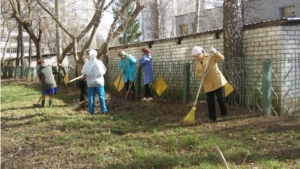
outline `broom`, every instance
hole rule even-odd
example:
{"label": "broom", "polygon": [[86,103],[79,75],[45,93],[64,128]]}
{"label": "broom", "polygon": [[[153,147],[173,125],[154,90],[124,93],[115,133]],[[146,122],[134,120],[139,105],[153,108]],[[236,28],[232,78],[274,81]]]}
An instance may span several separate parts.
{"label": "broom", "polygon": [[[186,116],[183,120],[183,123],[186,124],[194,124],[195,122],[195,115],[196,105],[198,98],[199,95],[201,90],[202,85],[204,80],[204,75],[201,80],[201,81],[196,97],[194,104],[194,105],[191,110]],[[205,70],[206,72],[207,66],[209,64],[210,56],[210,54],[207,61],[207,62],[205,66],[204,72]]]}

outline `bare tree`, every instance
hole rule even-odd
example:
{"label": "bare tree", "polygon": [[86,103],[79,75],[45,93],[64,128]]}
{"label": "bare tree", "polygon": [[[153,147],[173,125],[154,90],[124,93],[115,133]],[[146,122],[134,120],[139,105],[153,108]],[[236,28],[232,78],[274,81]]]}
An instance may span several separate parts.
{"label": "bare tree", "polygon": [[160,3],[159,5],[159,0],[155,0],[154,7],[154,19],[155,17],[154,22],[154,38],[156,39],[160,39],[160,12],[159,7]]}
{"label": "bare tree", "polygon": [[10,9],[9,8],[10,6],[8,2],[6,1],[1,1],[1,14],[2,18],[1,27],[1,39],[6,39],[4,44],[2,53],[1,66],[5,65],[4,64],[5,55],[6,51],[5,51],[10,39],[11,32],[14,31],[14,30],[16,27],[17,26],[15,22],[10,19],[9,12]]}
{"label": "bare tree", "polygon": [[[135,20],[140,12],[145,6],[141,4],[141,1],[139,0],[131,0],[127,1],[119,12],[119,15],[117,15],[112,24],[109,31],[108,36],[105,43],[98,49],[98,58],[102,56],[104,57],[104,62],[108,62],[107,54],[109,46],[115,42],[116,42],[119,37],[129,25],[131,25]],[[135,5],[136,7],[130,16],[124,17],[126,12],[126,10],[129,6],[131,2],[135,2]],[[118,24],[120,18],[124,19],[123,20],[122,24],[118,26],[117,24]]]}
{"label": "bare tree", "polygon": [[243,57],[242,46],[242,30],[244,25],[243,23],[242,4],[242,0],[224,0],[223,11],[224,9],[224,20],[223,18],[224,26],[224,54],[225,58],[239,57]]}
{"label": "bare tree", "polygon": [[[42,58],[41,53],[41,42],[42,34],[44,30],[46,27],[46,25],[43,25],[43,15],[37,7],[36,9],[36,2],[33,0],[26,0],[22,1],[18,0],[9,0],[11,6],[12,12],[12,17],[15,18],[19,25],[23,25],[22,26],[26,31],[29,35],[35,45],[36,49],[36,55],[38,59]],[[20,9],[19,10],[18,5],[21,5]],[[23,9],[22,5],[24,5]]]}

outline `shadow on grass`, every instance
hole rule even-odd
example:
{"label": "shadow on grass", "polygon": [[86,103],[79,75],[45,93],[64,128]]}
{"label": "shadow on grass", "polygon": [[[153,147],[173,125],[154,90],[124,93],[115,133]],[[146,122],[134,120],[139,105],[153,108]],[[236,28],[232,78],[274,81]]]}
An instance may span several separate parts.
{"label": "shadow on grass", "polygon": [[[47,122],[56,120],[60,120],[69,119],[67,118],[57,117],[53,117],[49,118],[48,115],[49,114],[36,113],[32,115],[28,115],[16,118],[2,117],[1,118],[2,122],[1,129],[14,128],[18,128],[27,125],[33,125],[37,123],[37,122],[41,123],[42,122]],[[6,124],[7,122],[11,122],[12,121],[16,121],[10,124]],[[36,118],[40,118],[38,120],[34,119]],[[25,121],[27,122],[24,122]]]}
{"label": "shadow on grass", "polygon": [[[22,109],[20,110],[32,109],[36,109],[34,108],[42,110],[44,109],[42,108],[46,108],[49,107],[45,105],[45,107],[31,106],[23,107],[13,108],[1,109],[2,113],[6,111],[13,110],[17,110]],[[55,107],[59,108],[66,107],[70,107],[67,105],[57,105],[55,106],[54,104],[53,109]],[[14,119],[17,120],[21,120],[18,118]],[[2,117],[2,119],[5,119],[5,117]]]}

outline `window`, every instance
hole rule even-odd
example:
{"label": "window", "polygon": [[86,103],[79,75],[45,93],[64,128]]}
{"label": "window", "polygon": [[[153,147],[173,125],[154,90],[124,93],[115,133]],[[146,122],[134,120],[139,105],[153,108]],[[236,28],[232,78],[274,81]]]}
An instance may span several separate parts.
{"label": "window", "polygon": [[87,0],[81,0],[81,4],[87,4]]}
{"label": "window", "polygon": [[29,47],[27,46],[25,47],[24,48],[24,53],[28,53],[29,51]]}
{"label": "window", "polygon": [[56,52],[56,48],[50,48],[50,53],[55,53]]}
{"label": "window", "polygon": [[11,48],[11,53],[17,53],[17,48]]}
{"label": "window", "polygon": [[18,41],[18,36],[14,36],[12,37],[13,41]]}
{"label": "window", "polygon": [[10,48],[7,48],[6,51],[6,53],[10,53]]}
{"label": "window", "polygon": [[61,19],[63,25],[64,23],[65,25],[65,18],[64,17]]}
{"label": "window", "polygon": [[296,16],[295,6],[290,6],[282,8],[283,17],[292,17]]}
{"label": "window", "polygon": [[75,14],[76,14],[76,8],[72,8],[72,13]]}
{"label": "window", "polygon": [[52,13],[54,13],[54,8],[49,8],[49,11]]}
{"label": "window", "polygon": [[54,45],[56,42],[56,38],[52,38],[51,41]]}
{"label": "window", "polygon": [[88,10],[86,9],[82,9],[81,12],[83,15],[87,15],[88,14]]}
{"label": "window", "polygon": [[29,42],[29,37],[23,37],[23,41],[25,42]]}
{"label": "window", "polygon": [[47,0],[51,3],[53,3],[54,0]]}
{"label": "window", "polygon": [[188,24],[183,24],[179,25],[180,29],[180,35],[188,34]]}
{"label": "window", "polygon": [[42,53],[45,53],[45,49],[43,48],[41,49]]}
{"label": "window", "polygon": [[87,37],[85,37],[82,39],[84,43],[85,42],[86,42],[90,39]]}
{"label": "window", "polygon": [[81,22],[82,25],[87,25],[88,24],[88,20],[86,19],[82,19]]}
{"label": "window", "polygon": [[71,2],[75,4],[76,2],[76,0],[71,0]]}

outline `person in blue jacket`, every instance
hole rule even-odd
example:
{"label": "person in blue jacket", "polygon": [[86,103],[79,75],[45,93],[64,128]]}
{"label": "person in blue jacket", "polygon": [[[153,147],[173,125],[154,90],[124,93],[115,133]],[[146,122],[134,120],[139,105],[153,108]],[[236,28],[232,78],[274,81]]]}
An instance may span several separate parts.
{"label": "person in blue jacket", "polygon": [[[135,96],[135,87],[134,85],[136,69],[136,59],[132,55],[128,54],[123,51],[118,52],[118,54],[120,58],[120,70],[123,72],[122,77],[123,80],[125,84],[125,95],[130,90],[130,93],[128,94],[126,99],[129,100],[133,100]],[[131,83],[131,87],[130,85]],[[129,88],[130,86],[130,89]]]}
{"label": "person in blue jacket", "polygon": [[152,58],[150,52],[150,50],[146,48],[143,48],[142,51],[142,57],[139,61],[139,66],[141,67],[144,77],[143,82],[145,90],[145,94],[142,100],[143,101],[152,101],[153,99],[151,94],[151,90],[150,89],[149,84],[153,82],[153,75],[152,62]]}

